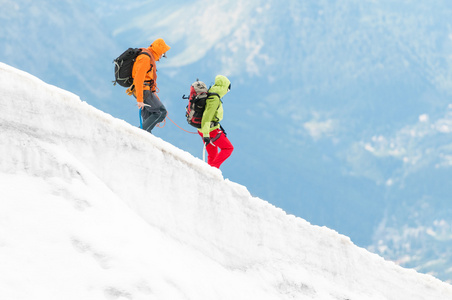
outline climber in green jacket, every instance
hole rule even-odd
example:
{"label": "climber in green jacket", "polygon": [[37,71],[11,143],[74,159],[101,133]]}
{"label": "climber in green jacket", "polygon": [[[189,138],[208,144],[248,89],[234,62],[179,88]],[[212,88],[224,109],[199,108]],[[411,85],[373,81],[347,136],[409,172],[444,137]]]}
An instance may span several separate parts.
{"label": "climber in green jacket", "polygon": [[[234,148],[225,133],[219,122],[223,119],[223,107],[221,99],[230,91],[231,84],[228,78],[222,75],[217,75],[213,86],[209,89],[208,93],[213,95],[209,96],[206,101],[206,104],[201,123],[201,127],[198,132],[203,139],[208,155],[208,159],[207,161],[209,165],[218,168],[230,156]],[[217,152],[219,148],[221,151]]]}

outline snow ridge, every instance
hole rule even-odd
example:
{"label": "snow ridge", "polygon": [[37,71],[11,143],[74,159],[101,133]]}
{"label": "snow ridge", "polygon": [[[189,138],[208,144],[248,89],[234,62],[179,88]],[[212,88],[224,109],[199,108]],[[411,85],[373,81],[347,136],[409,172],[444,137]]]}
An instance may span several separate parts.
{"label": "snow ridge", "polygon": [[45,83],[33,76],[0,63],[0,156],[0,189],[5,193],[0,205],[0,264],[5,272],[0,277],[0,298],[7,299],[65,299],[156,299],[452,299],[452,287],[430,276],[402,268],[354,245],[348,238],[329,229],[311,225],[258,198],[252,197],[245,187],[223,178],[220,171],[210,167],[202,161],[162,140],[96,109],[81,101],[78,96]]}

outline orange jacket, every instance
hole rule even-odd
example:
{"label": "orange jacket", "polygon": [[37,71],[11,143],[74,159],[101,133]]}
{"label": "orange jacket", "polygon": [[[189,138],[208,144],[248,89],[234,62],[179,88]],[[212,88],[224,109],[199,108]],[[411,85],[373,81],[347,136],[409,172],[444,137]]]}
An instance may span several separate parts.
{"label": "orange jacket", "polygon": [[156,71],[157,71],[155,62],[159,60],[162,55],[167,52],[170,48],[164,41],[163,39],[157,39],[152,43],[150,47],[146,48],[142,48],[143,52],[150,54],[151,58],[147,55],[139,55],[136,60],[133,67],[132,72],[132,77],[134,78],[135,94],[138,102],[143,102],[143,90],[150,90],[155,92],[157,88],[157,76]]}

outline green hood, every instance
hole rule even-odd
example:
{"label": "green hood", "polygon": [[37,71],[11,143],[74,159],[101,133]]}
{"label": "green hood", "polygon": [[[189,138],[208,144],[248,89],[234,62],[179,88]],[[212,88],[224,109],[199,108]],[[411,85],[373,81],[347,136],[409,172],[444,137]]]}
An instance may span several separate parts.
{"label": "green hood", "polygon": [[221,98],[225,96],[227,94],[230,83],[229,79],[226,77],[222,75],[217,75],[215,79],[215,83],[209,90],[210,93],[217,93],[220,97]]}

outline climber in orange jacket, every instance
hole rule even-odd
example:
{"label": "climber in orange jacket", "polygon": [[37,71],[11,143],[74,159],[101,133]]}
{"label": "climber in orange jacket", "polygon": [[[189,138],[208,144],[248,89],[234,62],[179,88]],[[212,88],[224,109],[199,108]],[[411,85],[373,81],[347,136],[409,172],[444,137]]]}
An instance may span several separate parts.
{"label": "climber in orange jacket", "polygon": [[143,122],[143,129],[144,129],[151,133],[151,132],[155,125],[163,121],[167,114],[167,110],[157,95],[158,90],[157,86],[156,61],[159,61],[161,57],[166,57],[166,53],[170,48],[163,39],[159,38],[154,41],[148,48],[143,48],[141,53],[137,58],[132,69],[133,85],[133,89],[132,91],[137,100],[137,105],[141,110],[141,114]]}

